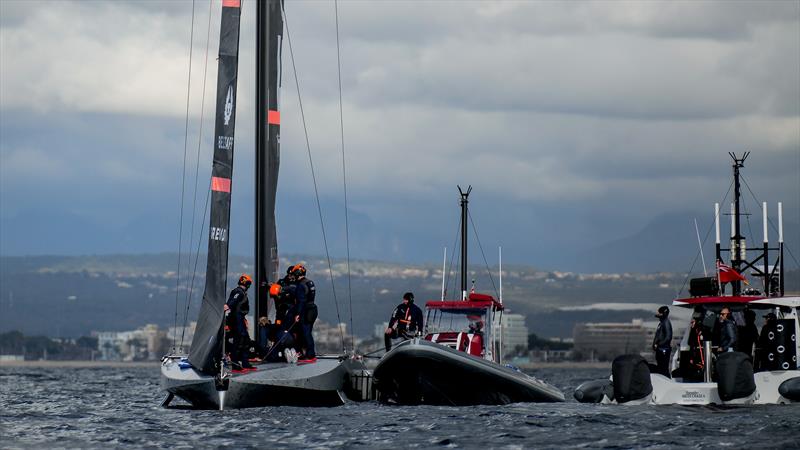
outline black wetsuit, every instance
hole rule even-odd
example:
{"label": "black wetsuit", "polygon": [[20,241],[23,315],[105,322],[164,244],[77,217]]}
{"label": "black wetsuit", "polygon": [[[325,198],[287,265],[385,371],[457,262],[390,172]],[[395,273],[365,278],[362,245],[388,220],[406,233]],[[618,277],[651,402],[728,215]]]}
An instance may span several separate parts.
{"label": "black wetsuit", "polygon": [[232,290],[226,303],[230,310],[230,312],[227,318],[229,350],[233,361],[242,365],[242,367],[249,367],[248,358],[248,349],[250,342],[249,333],[247,327],[246,315],[249,313],[249,301],[246,290],[242,286],[238,286]]}
{"label": "black wetsuit", "polygon": [[737,340],[736,331],[736,326],[734,322],[726,319],[721,323],[720,332],[720,340],[719,342],[720,352],[724,352],[733,351],[736,347]]}
{"label": "black wetsuit", "polygon": [[313,337],[313,327],[318,315],[318,311],[315,302],[315,297],[316,289],[312,280],[304,277],[296,282],[295,289],[296,306],[297,310],[296,315],[299,316],[299,324],[301,328],[302,338],[305,351],[303,357],[305,359],[311,359],[316,357],[315,350],[315,345]]}
{"label": "black wetsuit", "polygon": [[657,364],[657,372],[665,376],[670,377],[669,368],[669,363],[671,351],[672,331],[672,326],[670,320],[666,316],[661,318],[655,334],[652,347],[655,353],[655,357]]}
{"label": "black wetsuit", "polygon": [[392,329],[391,334],[384,334],[386,352],[391,350],[392,344],[391,340],[397,338],[408,338],[418,331],[421,331],[423,326],[423,315],[421,309],[412,303],[404,303],[397,306],[392,314],[388,327]]}

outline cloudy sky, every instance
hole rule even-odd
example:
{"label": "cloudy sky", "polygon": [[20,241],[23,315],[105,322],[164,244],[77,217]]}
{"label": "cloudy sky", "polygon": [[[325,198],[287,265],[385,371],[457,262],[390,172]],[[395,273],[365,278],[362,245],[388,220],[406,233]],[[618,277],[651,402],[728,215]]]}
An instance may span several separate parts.
{"label": "cloudy sky", "polygon": [[[713,203],[722,201],[730,183],[730,152],[752,151],[743,175],[759,201],[769,201],[773,221],[778,200],[784,203],[785,221],[800,224],[800,5],[797,1],[717,2],[578,2],[344,1],[339,3],[345,145],[354,255],[381,260],[436,261],[453,242],[458,222],[457,184],[473,186],[472,215],[491,264],[499,244],[509,262],[570,265],[563,255],[634,234],[665,213],[696,217],[705,230],[713,216]],[[220,1],[4,1],[0,2],[0,232],[3,254],[148,252],[177,250],[191,28],[194,12],[184,233],[190,233],[193,210],[198,234],[210,165]],[[342,156],[340,147],[334,3],[318,1],[287,1],[286,9],[313,155],[334,254],[342,254]],[[285,58],[282,99],[282,152],[278,216],[281,251],[323,253],[293,73]],[[254,85],[254,1],[243,1],[232,238],[233,252],[246,255],[252,242]],[[193,209],[195,161],[200,154],[198,208]],[[760,216],[760,207],[746,190],[749,211]]]}

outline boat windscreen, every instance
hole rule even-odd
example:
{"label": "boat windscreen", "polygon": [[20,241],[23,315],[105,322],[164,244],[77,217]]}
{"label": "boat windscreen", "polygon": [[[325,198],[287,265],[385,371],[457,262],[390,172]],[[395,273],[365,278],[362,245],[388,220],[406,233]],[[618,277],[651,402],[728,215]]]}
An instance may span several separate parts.
{"label": "boat windscreen", "polygon": [[429,311],[429,317],[427,329],[427,333],[437,333],[449,331],[473,333],[478,332],[483,332],[486,327],[486,321],[487,309],[457,309],[451,310],[445,309],[437,310]]}

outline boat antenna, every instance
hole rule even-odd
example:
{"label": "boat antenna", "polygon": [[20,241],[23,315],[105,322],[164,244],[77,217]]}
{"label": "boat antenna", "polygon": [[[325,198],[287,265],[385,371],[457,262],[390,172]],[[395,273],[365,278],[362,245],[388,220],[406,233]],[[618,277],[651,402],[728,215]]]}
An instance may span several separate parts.
{"label": "boat antenna", "polygon": [[447,247],[444,247],[443,261],[442,276],[441,300],[441,301],[445,301],[446,289],[445,281],[446,279],[446,275],[445,275],[447,267]]}
{"label": "boat antenna", "polygon": [[499,257],[498,255],[499,267],[499,303],[502,304],[503,302],[502,278],[502,249],[501,245],[498,249]]}
{"label": "boat antenna", "polygon": [[468,197],[473,187],[470,184],[465,192],[460,186],[457,186],[460,194],[461,218],[461,288],[462,300],[466,300],[468,294],[467,290],[468,278],[467,268],[468,242]]}

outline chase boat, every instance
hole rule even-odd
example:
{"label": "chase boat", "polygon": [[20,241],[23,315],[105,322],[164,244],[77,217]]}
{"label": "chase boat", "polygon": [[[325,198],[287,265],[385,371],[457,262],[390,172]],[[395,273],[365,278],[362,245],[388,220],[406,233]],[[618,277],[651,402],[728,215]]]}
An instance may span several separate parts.
{"label": "chase boat", "polygon": [[502,341],[500,337],[500,326],[504,309],[502,303],[490,295],[467,293],[466,243],[467,205],[471,187],[465,192],[460,189],[462,214],[461,300],[441,300],[427,301],[425,329],[422,335],[400,343],[380,359],[373,373],[378,401],[406,405],[426,404],[459,406],[482,404],[504,404],[520,402],[562,402],[566,399],[560,390],[513,367],[502,364]]}
{"label": "chase boat", "polygon": [[[749,153],[745,153],[741,159],[733,155],[735,198],[732,205],[731,248],[721,248],[718,203],[715,208],[716,222],[716,261],[722,261],[722,252],[730,252],[730,266],[717,263],[717,276],[692,279],[690,283],[690,297],[673,300],[673,306],[694,309],[693,318],[707,331],[702,333],[708,339],[695,343],[690,342],[691,328],[687,329],[671,362],[671,378],[654,372],[652,368],[641,355],[621,355],[613,361],[611,378],[586,382],[576,389],[574,396],[579,402],[630,404],[735,405],[800,403],[800,372],[797,359],[800,354],[800,297],[784,296],[784,254],[782,205],[778,202],[778,248],[769,248],[766,203],[763,204],[763,246],[755,259],[747,261],[745,242],[739,231],[740,170]],[[714,353],[713,329],[722,308],[728,308],[739,325],[743,325],[745,311],[773,313],[776,320],[762,334],[753,360],[750,352],[736,352]],[[762,291],[754,288],[742,290],[743,271],[750,268],[752,276],[763,280]],[[768,258],[771,252],[778,252],[777,258],[770,267]],[[725,284],[731,284],[732,294],[725,295]]]}

